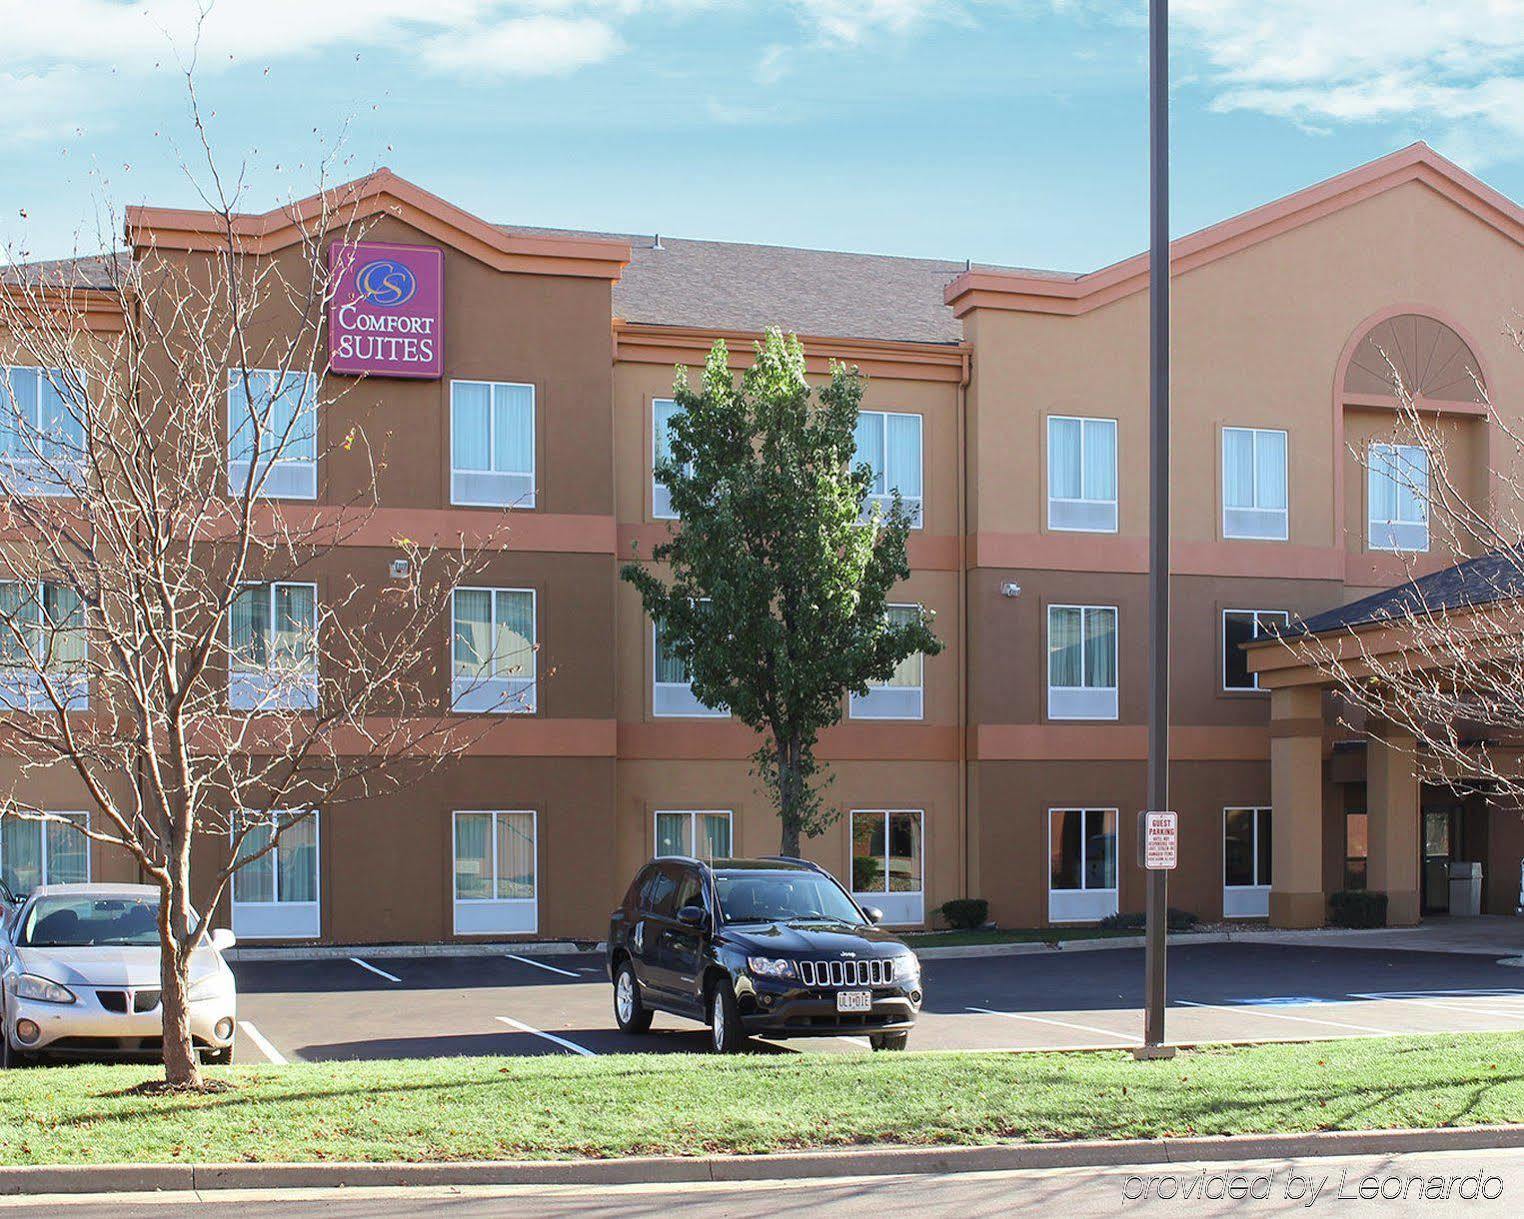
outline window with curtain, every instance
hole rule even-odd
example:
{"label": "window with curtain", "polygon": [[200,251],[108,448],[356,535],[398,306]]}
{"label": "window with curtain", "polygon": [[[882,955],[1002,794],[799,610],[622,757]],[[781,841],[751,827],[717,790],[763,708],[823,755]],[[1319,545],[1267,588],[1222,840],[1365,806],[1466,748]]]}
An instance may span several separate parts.
{"label": "window with curtain", "polygon": [[16,896],[24,896],[41,885],[87,883],[90,878],[89,839],[76,826],[88,828],[89,820],[86,813],[48,811],[46,821],[27,818],[11,813],[0,817],[0,877]]}
{"label": "window with curtain", "polygon": [[671,458],[671,448],[669,427],[672,419],[681,411],[675,399],[654,399],[652,405],[652,516],[657,519],[677,519],[672,507],[669,489],[655,480],[654,473],[656,462]]}
{"label": "window with curtain", "polygon": [[83,375],[78,370],[21,366],[0,366],[0,493],[20,495],[69,495],[84,473],[85,450],[84,420],[79,416],[84,398]]}
{"label": "window with curtain", "polygon": [[693,691],[686,663],[664,646],[662,624],[653,621],[652,634],[653,680],[652,707],[653,715],[660,717],[723,717],[729,714],[725,707],[711,708],[701,702]]}
{"label": "window with curtain", "polygon": [[453,594],[452,705],[458,711],[533,714],[537,709],[536,682],[536,593],[532,589],[460,588]]}
{"label": "window with curtain", "polygon": [[318,379],[313,373],[292,371],[282,374],[277,370],[229,370],[227,395],[229,431],[229,493],[239,496],[252,479],[257,495],[272,498],[315,499],[317,490],[317,437]]}
{"label": "window with curtain", "polygon": [[1050,719],[1117,719],[1117,608],[1098,606],[1050,606],[1048,612],[1048,714]]}
{"label": "window with curtain", "polygon": [[1234,427],[1223,427],[1222,435],[1223,537],[1234,539],[1286,540],[1288,536],[1287,433],[1281,430]]}
{"label": "window with curtain", "polygon": [[1048,527],[1053,530],[1072,531],[1115,532],[1118,526],[1117,493],[1117,425],[1115,420],[1051,415],[1048,421]]}
{"label": "window with curtain", "polygon": [[40,711],[53,707],[49,690],[71,710],[85,710],[88,706],[87,637],[84,607],[76,592],[68,586],[49,583],[26,584],[0,581],[0,709]]}
{"label": "window with curtain", "polygon": [[656,857],[683,856],[712,860],[732,857],[732,814],[728,811],[658,811],[655,815],[655,853]]}
{"label": "window with curtain", "polygon": [[1259,690],[1258,675],[1249,671],[1244,645],[1257,639],[1272,637],[1285,629],[1291,617],[1288,611],[1248,610],[1225,610],[1223,614],[1223,686],[1225,690]]}
{"label": "window with curtain", "polygon": [[1368,544],[1371,549],[1391,551],[1427,551],[1429,547],[1430,472],[1428,451],[1421,446],[1374,443],[1369,447],[1367,459],[1368,513]]}
{"label": "window with curtain", "polygon": [[922,453],[922,416],[918,414],[872,411],[860,411],[855,432],[855,457],[857,462],[868,464],[873,473],[873,481],[864,508],[864,520],[878,503],[886,512],[891,506],[893,492],[898,491],[917,529],[922,525],[923,490]]}
{"label": "window with curtain", "polygon": [[452,503],[459,505],[529,508],[535,507],[535,387],[528,384],[457,380],[451,382],[452,458]]}
{"label": "window with curtain", "polygon": [[515,933],[535,931],[537,924],[537,816],[531,811],[464,811],[453,814],[453,887],[457,934]]}
{"label": "window with curtain", "polygon": [[276,582],[246,586],[232,603],[230,614],[229,706],[235,710],[299,710],[316,708],[318,698],[316,585],[304,583]]}
{"label": "window with curtain", "polygon": [[[317,901],[318,877],[318,838],[316,814],[303,811],[279,811],[250,826],[239,848],[239,858],[247,860],[233,877],[234,901],[240,904],[275,903],[313,903]],[[268,850],[273,838],[276,845]]]}
{"label": "window with curtain", "polygon": [[[923,715],[924,687],[924,656],[916,653],[900,661],[887,681],[868,683],[868,694],[860,696],[853,693],[849,699],[849,713],[852,718],[875,719],[920,719]],[[886,623],[896,626],[911,625],[920,621],[923,609],[917,603],[886,606]]]}

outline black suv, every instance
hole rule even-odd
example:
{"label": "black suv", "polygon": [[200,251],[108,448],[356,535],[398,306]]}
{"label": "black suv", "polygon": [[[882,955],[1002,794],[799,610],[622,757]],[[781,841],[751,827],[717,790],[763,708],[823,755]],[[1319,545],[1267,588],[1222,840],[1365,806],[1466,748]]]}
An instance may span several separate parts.
{"label": "black suv", "polygon": [[616,1020],[622,1032],[647,1032],[655,1009],[702,1020],[711,1027],[713,1048],[721,1054],[738,1050],[749,1035],[777,1038],[866,1034],[875,1050],[903,1050],[922,1002],[919,961],[907,945],[874,925],[883,917],[877,910],[861,908],[830,874],[810,862],[788,858],[701,861],[682,856],[652,860],[637,876],[611,920],[607,949]]}

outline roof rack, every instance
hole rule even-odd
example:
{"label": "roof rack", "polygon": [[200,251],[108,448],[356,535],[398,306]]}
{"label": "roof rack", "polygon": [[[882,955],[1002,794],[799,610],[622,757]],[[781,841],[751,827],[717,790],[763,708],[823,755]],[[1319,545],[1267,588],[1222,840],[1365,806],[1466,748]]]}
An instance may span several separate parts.
{"label": "roof rack", "polygon": [[824,868],[813,861],[798,857],[777,854],[758,857],[762,860],[784,862],[796,864],[823,875],[828,874]]}

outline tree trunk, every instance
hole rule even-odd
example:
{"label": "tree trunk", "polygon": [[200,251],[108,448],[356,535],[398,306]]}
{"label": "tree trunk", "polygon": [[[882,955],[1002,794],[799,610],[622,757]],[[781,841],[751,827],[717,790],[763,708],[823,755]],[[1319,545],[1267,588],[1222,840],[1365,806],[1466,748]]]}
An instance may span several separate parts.
{"label": "tree trunk", "polygon": [[170,865],[178,872],[170,885],[161,889],[159,928],[161,956],[161,1002],[162,1054],[167,1084],[175,1087],[198,1088],[202,1086],[201,1065],[192,1041],[189,1019],[188,979],[189,965],[189,941],[192,920],[187,893],[189,877],[188,858],[182,857]]}
{"label": "tree trunk", "polygon": [[797,742],[778,740],[777,744],[779,800],[779,811],[781,826],[781,854],[790,857],[799,857],[801,853],[800,819],[798,810],[799,794],[798,751]]}

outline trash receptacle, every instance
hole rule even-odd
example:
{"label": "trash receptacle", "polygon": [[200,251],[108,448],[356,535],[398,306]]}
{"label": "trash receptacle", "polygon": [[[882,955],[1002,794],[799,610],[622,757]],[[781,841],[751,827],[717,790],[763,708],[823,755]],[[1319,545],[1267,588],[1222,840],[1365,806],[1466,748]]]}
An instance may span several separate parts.
{"label": "trash receptacle", "polygon": [[1482,867],[1479,862],[1463,861],[1452,861],[1449,867],[1449,911],[1452,916],[1476,916],[1480,914]]}

